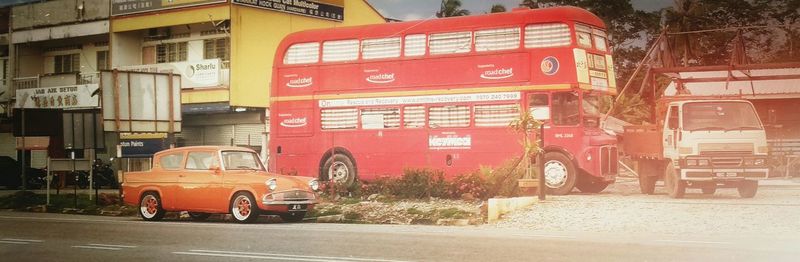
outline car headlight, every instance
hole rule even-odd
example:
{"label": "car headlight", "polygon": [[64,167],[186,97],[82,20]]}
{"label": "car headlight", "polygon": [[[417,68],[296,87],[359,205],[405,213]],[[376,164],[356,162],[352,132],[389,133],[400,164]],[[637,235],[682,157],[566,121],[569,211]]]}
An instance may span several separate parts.
{"label": "car headlight", "polygon": [[312,180],[310,180],[308,184],[309,186],[313,191],[317,191],[319,188],[319,184],[318,180],[314,179]]}
{"label": "car headlight", "polygon": [[265,184],[270,191],[274,191],[277,187],[277,180],[273,178],[265,182]]}
{"label": "car headlight", "polygon": [[754,161],[754,165],[765,165],[765,161],[766,163],[765,159],[755,159]]}

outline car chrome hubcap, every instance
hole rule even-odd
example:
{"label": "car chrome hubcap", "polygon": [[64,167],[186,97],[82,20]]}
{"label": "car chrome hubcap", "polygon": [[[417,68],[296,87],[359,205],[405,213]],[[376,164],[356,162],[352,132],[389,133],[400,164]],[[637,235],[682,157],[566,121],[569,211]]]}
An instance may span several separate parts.
{"label": "car chrome hubcap", "polygon": [[150,218],[154,217],[158,210],[158,202],[155,197],[151,195],[147,195],[142,201],[140,207],[141,212],[145,217]]}
{"label": "car chrome hubcap", "polygon": [[342,182],[346,181],[346,180],[349,175],[349,171],[346,165],[342,162],[336,161],[331,166],[329,170],[329,179],[330,179],[338,183],[338,182]]}
{"label": "car chrome hubcap", "polygon": [[243,196],[238,196],[234,202],[233,214],[237,219],[238,220],[243,220],[247,219],[250,215],[251,213],[252,205],[250,201],[247,197]]}
{"label": "car chrome hubcap", "polygon": [[557,188],[564,185],[566,182],[568,174],[567,173],[567,169],[565,165],[559,161],[551,160],[546,163],[544,168],[545,178],[546,185],[550,188]]}

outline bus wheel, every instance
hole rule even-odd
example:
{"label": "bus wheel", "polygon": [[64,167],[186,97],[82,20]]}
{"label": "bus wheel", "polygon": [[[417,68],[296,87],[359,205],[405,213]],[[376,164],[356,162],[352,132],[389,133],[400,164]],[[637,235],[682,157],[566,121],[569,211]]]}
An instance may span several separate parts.
{"label": "bus wheel", "polygon": [[567,157],[559,153],[551,152],[545,154],[544,169],[544,173],[545,183],[548,189],[548,194],[559,195],[565,195],[570,193],[575,186],[577,173],[573,164]]}
{"label": "bus wheel", "polygon": [[356,175],[356,170],[352,160],[346,155],[338,153],[327,159],[322,170],[326,173],[321,174],[321,180],[332,181],[348,189],[352,189],[355,184]]}

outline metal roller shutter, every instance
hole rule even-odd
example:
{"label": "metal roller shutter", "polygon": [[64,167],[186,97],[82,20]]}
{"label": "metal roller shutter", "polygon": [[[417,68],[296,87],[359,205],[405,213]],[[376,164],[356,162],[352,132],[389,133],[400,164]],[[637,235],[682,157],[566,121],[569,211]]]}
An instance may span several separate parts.
{"label": "metal roller shutter", "polygon": [[203,145],[203,127],[183,127],[180,133],[176,133],[175,137],[179,141],[178,146],[194,146]]}
{"label": "metal roller shutter", "polygon": [[235,127],[235,145],[242,146],[261,146],[262,140],[262,135],[265,130],[265,124],[236,124]]}
{"label": "metal roller shutter", "polygon": [[204,135],[204,139],[205,145],[221,145],[219,146],[231,145],[232,140],[234,137],[234,125],[222,125],[220,126],[205,126],[203,131]]}

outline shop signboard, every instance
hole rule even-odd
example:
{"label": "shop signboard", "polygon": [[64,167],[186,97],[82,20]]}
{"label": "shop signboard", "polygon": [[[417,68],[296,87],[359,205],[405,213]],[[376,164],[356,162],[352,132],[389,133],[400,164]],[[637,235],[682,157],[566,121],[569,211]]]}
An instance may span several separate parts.
{"label": "shop signboard", "polygon": [[315,1],[301,0],[232,0],[232,2],[236,4],[275,11],[288,13],[316,18],[336,21],[340,22],[344,20],[344,7]]}
{"label": "shop signboard", "polygon": [[221,85],[220,76],[220,68],[221,66],[220,59],[207,59],[203,60],[189,62],[188,61],[169,63],[142,65],[126,66],[118,67],[119,70],[143,72],[164,73],[172,73],[182,76],[181,80],[183,88],[198,88],[217,87]]}
{"label": "shop signboard", "polygon": [[51,87],[20,89],[16,89],[16,99],[15,108],[30,108],[53,109],[97,108],[99,105],[99,98],[95,92],[99,89],[99,84],[86,84],[80,85]]}
{"label": "shop signboard", "polygon": [[112,16],[124,15],[138,13],[163,10],[176,8],[196,6],[203,5],[226,2],[228,0],[182,0],[178,1],[170,0],[112,0],[111,13]]}
{"label": "shop signboard", "polygon": [[120,138],[119,147],[120,157],[129,158],[152,157],[157,152],[166,149],[166,133],[121,133]]}

